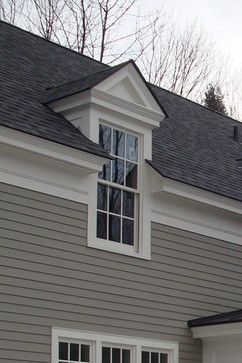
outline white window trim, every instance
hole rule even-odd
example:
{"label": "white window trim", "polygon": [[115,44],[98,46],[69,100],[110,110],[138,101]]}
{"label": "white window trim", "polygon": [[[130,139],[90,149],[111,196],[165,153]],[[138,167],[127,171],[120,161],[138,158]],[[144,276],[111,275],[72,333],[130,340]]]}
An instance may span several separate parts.
{"label": "white window trim", "polygon": [[[135,246],[124,245],[120,243],[114,242],[109,240],[101,239],[96,236],[97,201],[97,189],[98,177],[93,178],[90,187],[93,192],[89,194],[88,209],[88,234],[87,243],[89,247],[129,256],[150,260],[151,258],[151,227],[150,214],[149,210],[150,206],[144,202],[145,195],[144,191],[143,170],[145,164],[144,157],[145,159],[144,150],[144,135],[122,125],[118,125],[107,118],[101,117],[98,120],[98,125],[102,124],[138,137],[139,148],[138,169],[138,181],[136,190],[130,189],[133,192],[137,192],[139,196],[138,226],[137,230],[138,238]],[[118,188],[119,185],[113,184],[113,186]],[[147,207],[145,211],[144,207],[144,203]],[[99,183],[102,183],[101,179]]]}
{"label": "white window trim", "polygon": [[93,359],[92,363],[102,363],[102,351],[101,347],[105,344],[116,344],[122,346],[130,346],[132,354],[133,359],[133,363],[141,363],[141,352],[143,349],[146,350],[154,351],[155,349],[168,354],[168,363],[178,363],[178,343],[169,341],[160,341],[126,336],[116,335],[108,335],[94,332],[73,330],[54,327],[52,329],[52,342],[51,353],[52,351],[51,363],[58,363],[58,344],[59,340],[64,339],[74,339],[82,341],[90,342],[93,350]]}

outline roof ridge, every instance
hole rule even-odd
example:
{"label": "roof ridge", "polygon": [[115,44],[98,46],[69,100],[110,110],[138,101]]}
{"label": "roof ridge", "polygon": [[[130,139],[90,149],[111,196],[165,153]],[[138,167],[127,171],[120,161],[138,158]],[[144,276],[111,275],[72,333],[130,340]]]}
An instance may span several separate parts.
{"label": "roof ridge", "polygon": [[149,85],[155,87],[171,94],[181,98],[192,103],[201,107],[207,110],[215,113],[221,116],[223,116],[235,122],[238,122],[242,127],[242,121],[237,120],[232,117],[219,112],[214,110],[210,109],[207,107],[197,102],[183,96],[171,91],[164,88],[151,83],[152,82],[147,82]]}
{"label": "roof ridge", "polygon": [[82,54],[78,52],[77,51],[66,47],[62,45],[51,40],[49,40],[39,35],[29,31],[14,24],[12,24],[3,20],[0,20],[0,23],[2,23],[6,25],[21,31],[39,39],[49,43],[55,46],[59,47],[63,49],[71,52],[77,55],[78,56],[87,58],[92,61],[100,64],[104,66],[109,67],[108,65],[85,54]]}

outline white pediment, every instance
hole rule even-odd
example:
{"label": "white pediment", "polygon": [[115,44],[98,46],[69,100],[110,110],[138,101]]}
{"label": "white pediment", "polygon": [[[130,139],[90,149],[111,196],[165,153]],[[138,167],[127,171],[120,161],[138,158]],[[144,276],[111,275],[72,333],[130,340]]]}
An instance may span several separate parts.
{"label": "white pediment", "polygon": [[137,69],[134,64],[131,62],[125,66],[100,83],[94,88],[104,92],[120,99],[128,102],[145,108],[148,110],[157,112],[164,117],[164,114],[152,93],[151,92]]}
{"label": "white pediment", "polygon": [[108,94],[109,93],[115,96],[128,101],[145,107],[147,106],[144,102],[144,101],[137,91],[137,90],[128,77],[121,81],[116,84],[108,90]]}

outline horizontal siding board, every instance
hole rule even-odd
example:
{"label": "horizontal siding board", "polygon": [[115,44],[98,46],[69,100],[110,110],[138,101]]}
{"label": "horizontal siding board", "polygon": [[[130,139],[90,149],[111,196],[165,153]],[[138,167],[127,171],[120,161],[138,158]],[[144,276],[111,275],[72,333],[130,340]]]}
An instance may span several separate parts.
{"label": "horizontal siding board", "polygon": [[[15,255],[11,258],[12,252],[11,247],[2,249],[0,260],[2,265],[4,266],[3,256],[7,257],[9,266],[23,268],[27,266],[29,270],[41,271],[48,266],[48,274],[49,274],[77,279],[76,271],[77,269],[82,272],[80,278],[82,280],[98,284],[100,280],[100,276],[105,276],[105,288],[107,289],[111,286],[117,286],[120,288],[126,288],[128,280],[130,289],[143,292],[152,293],[155,287],[160,294],[169,294],[183,298],[198,300],[199,299],[208,299],[208,301],[216,299],[227,300],[241,301],[240,289],[235,294],[228,285],[228,292],[222,290],[220,291],[216,289],[212,291],[208,288],[180,283],[176,281],[170,281],[162,279],[162,275],[157,279],[152,279],[146,283],[145,279],[140,278],[140,282],[133,281],[133,277],[128,275],[126,277],[124,272],[116,277],[110,276],[109,268],[106,275],[102,272],[98,273],[98,269],[94,267],[87,272],[83,271],[83,267],[86,262],[74,261],[70,258],[69,260],[61,259],[56,256],[51,257],[47,254],[45,255],[35,254],[15,249]],[[122,274],[122,279],[120,278]]]}
{"label": "horizontal siding board", "polygon": [[168,248],[160,246],[153,250],[154,261],[159,261],[163,258],[167,259],[168,264],[171,258],[180,260],[181,262],[185,261],[190,264],[188,266],[193,270],[193,264],[198,264],[204,266],[209,269],[211,268],[211,263],[214,262],[214,269],[215,270],[211,269],[211,273],[217,269],[217,274],[221,269],[233,273],[241,273],[241,267],[239,263],[236,263],[237,259],[235,260],[233,265],[225,261],[222,261],[217,258],[207,257],[192,253],[187,254],[187,251],[178,251],[174,249]]}
{"label": "horizontal siding board", "polygon": [[38,360],[42,359],[39,357],[45,357],[45,359],[50,357],[50,348],[49,344],[36,343],[32,342],[23,342],[7,340],[2,340],[4,341],[0,341],[0,345],[1,357],[8,356],[8,351],[9,351],[13,354],[12,357],[15,357],[15,354],[18,352],[21,359],[26,356],[30,353],[32,358],[33,357],[37,357],[39,356]]}
{"label": "horizontal siding board", "polygon": [[[242,279],[232,280],[224,276],[213,276],[214,278],[207,274],[205,276],[198,273],[191,277],[191,274],[187,276],[185,274],[179,275],[173,271],[173,273],[164,272],[165,268],[158,270],[158,268],[150,269],[144,277],[143,270],[139,271],[138,269],[130,271],[132,269],[128,268],[125,272],[123,264],[117,263],[112,265],[112,276],[120,279],[120,274],[124,280],[139,282],[153,286],[173,287],[179,289],[179,284],[185,284],[187,288],[193,291],[199,290],[201,293],[203,289],[210,294],[210,290],[219,291],[223,293],[225,289],[232,293],[239,294],[240,296],[242,285]],[[13,248],[17,245],[16,251],[24,251],[38,255],[48,256],[56,258],[58,257],[62,260],[71,261],[80,263],[81,256],[80,241],[78,245],[68,247],[68,243],[64,243],[65,249],[61,249],[57,241],[55,246],[50,248],[47,241],[45,239],[46,247],[39,244],[37,246],[33,243],[29,242],[28,244],[24,242],[6,239],[2,242],[2,246],[9,249]],[[95,274],[109,277],[110,273],[110,267],[107,267],[104,260],[100,265],[100,259],[94,258],[84,255],[81,268],[82,272],[93,272],[95,267]],[[199,288],[197,285],[197,280],[198,276],[200,280]],[[175,282],[176,286],[172,286],[173,281]]]}
{"label": "horizontal siding board", "polygon": [[[212,260],[217,261],[223,263],[223,262],[229,264],[233,263],[232,267],[237,265],[240,266],[242,259],[242,254],[236,252],[233,257],[226,253],[226,250],[218,252],[218,251],[206,248],[201,248],[201,246],[193,245],[187,245],[182,242],[175,241],[170,237],[163,238],[161,243],[159,239],[153,236],[152,242],[153,240],[153,253],[160,253],[161,250],[166,249],[167,252],[174,253],[188,254],[192,257],[200,256],[210,262]],[[179,244],[183,243],[182,244],[182,251],[178,251]],[[160,242],[154,243],[156,241]],[[209,250],[209,255],[207,254]]]}
{"label": "horizontal siding board", "polygon": [[49,212],[57,215],[58,216],[60,215],[76,218],[77,213],[87,213],[87,206],[84,204],[76,204],[76,208],[71,208],[71,205],[65,206],[58,204],[59,199],[56,200],[56,202],[51,204],[43,198],[38,200],[21,196],[8,193],[4,193],[0,191],[0,199],[1,203],[6,202],[10,206],[7,208],[11,208],[11,205],[16,206],[16,208],[21,207],[26,207],[40,212],[48,210]]}
{"label": "horizontal siding board", "polygon": [[19,322],[22,321],[29,324],[33,323],[34,318],[34,325],[49,325],[51,320],[53,326],[59,326],[63,328],[68,328],[80,330],[81,329],[92,331],[108,332],[116,334],[124,334],[130,336],[130,334],[140,337],[150,337],[154,338],[158,336],[166,340],[176,340],[187,343],[189,337],[191,343],[191,334],[184,326],[184,329],[180,328],[175,328],[163,326],[159,326],[152,324],[148,324],[128,322],[118,319],[110,319],[99,317],[86,316],[81,314],[78,315],[78,319],[74,319],[72,314],[67,314],[67,316],[48,310],[45,315],[45,311],[41,309],[35,309],[33,308],[25,313],[24,309],[20,309],[17,312],[17,308],[13,309],[11,305],[11,310],[9,311],[2,310],[2,321],[15,321]]}
{"label": "horizontal siding board", "polygon": [[[14,244],[18,241],[18,249],[36,253],[37,254],[60,256],[64,259],[68,260],[69,259],[80,262],[81,257],[83,259],[83,263],[88,260],[88,265],[93,265],[97,269],[101,266],[106,266],[107,259],[104,261],[99,258],[90,256],[87,253],[83,253],[82,256],[77,256],[80,252],[80,239],[77,240],[77,244],[70,244],[66,242],[56,241],[52,241],[51,246],[48,240],[39,238],[35,236],[35,238],[28,237],[27,240],[29,244],[18,238],[18,234],[15,235],[17,239],[9,239],[8,232],[6,229],[3,233],[5,237],[3,244],[10,246]],[[197,269],[192,275],[189,268],[187,270],[187,275],[183,269],[179,281],[183,281],[187,284],[191,284],[195,285],[198,277],[203,285],[212,288],[219,289],[220,285],[224,291],[223,284],[233,287],[234,285],[236,293],[236,287],[240,288],[242,287],[242,283],[239,273],[236,280],[234,274],[231,281],[231,276],[227,277],[220,273],[220,275],[210,274],[206,272],[203,273]],[[179,279],[178,269],[174,275],[174,267],[172,274],[169,270],[167,273],[167,267],[165,263],[161,267],[156,263],[154,261],[152,268],[149,268],[145,277],[153,279],[149,283],[154,282],[159,274],[162,274],[162,278],[170,280],[174,278],[178,283]],[[137,267],[130,265],[127,269],[132,273],[131,277],[141,275],[143,280],[143,270],[141,267]],[[122,275],[127,268],[124,269],[123,263],[119,262],[118,263],[110,261],[113,273],[116,271],[122,271]],[[85,244],[87,240],[82,239],[81,243]],[[218,274],[220,270],[216,270],[217,274]],[[196,267],[200,266],[197,262]],[[208,285],[214,283],[213,286]]]}
{"label": "horizontal siding board", "polygon": [[[80,227],[76,226],[62,223],[59,221],[52,221],[47,219],[43,219],[42,212],[39,217],[34,217],[30,215],[25,215],[18,213],[6,211],[7,210],[4,211],[0,209],[0,219],[4,221],[13,222],[18,221],[18,223],[25,225],[27,229],[28,227],[26,226],[38,226],[38,228],[43,228],[47,230],[56,231],[63,233],[66,233],[79,236],[80,231]],[[82,227],[86,228],[86,222],[82,223]],[[81,220],[80,222],[79,226],[81,225]]]}
{"label": "horizontal siding board", "polygon": [[34,192],[27,189],[22,188],[13,186],[6,184],[1,183],[0,190],[1,193],[6,193],[12,195],[14,195],[18,200],[18,197],[23,197],[26,199],[30,199],[33,203],[33,201],[37,201],[42,203],[42,205],[47,204],[60,206],[64,208],[78,211],[81,210],[87,210],[87,206],[80,203],[69,200],[63,198],[52,196],[48,194],[44,194],[39,192]]}
{"label": "horizontal siding board", "polygon": [[62,223],[68,225],[77,227],[80,225],[80,221],[86,221],[87,219],[87,214],[84,212],[79,212],[79,211],[75,213],[75,216],[68,216],[55,213],[57,212],[52,212],[44,210],[40,212],[38,209],[31,208],[29,207],[25,207],[20,205],[12,204],[6,202],[0,201],[0,217],[2,213],[2,216],[6,215],[6,212],[10,213],[14,216],[18,215],[19,216],[21,215],[26,218],[31,217],[35,217],[39,219],[55,222]]}
{"label": "horizontal siding board", "polygon": [[[168,312],[172,312],[176,311],[188,314],[191,318],[194,316],[210,315],[217,312],[221,312],[237,307],[235,303],[227,305],[213,305],[199,301],[197,303],[193,300],[185,300],[178,298],[174,298],[170,296],[164,296],[158,297],[149,294],[147,297],[139,296],[129,293],[128,295],[115,293],[115,291],[105,290],[102,291],[93,289],[88,286],[80,286],[79,282],[74,286],[65,285],[59,281],[59,283],[51,283],[47,277],[46,281],[41,281],[23,278],[12,278],[13,282],[11,281],[9,276],[4,276],[5,283],[10,285],[11,290],[13,290],[13,286],[23,286],[38,291],[36,292],[43,291],[47,293],[54,292],[63,295],[65,294],[71,297],[76,296],[83,301],[86,297],[90,301],[95,300],[104,302],[109,301],[113,303],[119,302],[126,305],[141,306],[149,306],[151,309],[160,310],[162,315]],[[238,306],[240,306],[239,302]]]}
{"label": "horizontal siding board", "polygon": [[1,349],[1,359],[2,357],[4,363],[7,362],[11,362],[14,360],[18,362],[32,362],[30,363],[37,362],[41,362],[45,363],[50,362],[51,357],[50,354],[46,353],[46,354],[41,352],[41,351],[34,352],[29,349],[32,349],[27,347],[32,345],[29,343],[27,344],[26,345],[26,350],[21,350],[21,346],[17,346],[15,347],[11,345],[0,347]]}
{"label": "horizontal siding board", "polygon": [[152,223],[152,261],[145,261],[86,247],[87,225],[87,206],[79,203],[11,186],[0,184],[0,239],[1,245],[0,258],[2,281],[0,338],[4,353],[0,358],[6,363],[39,362],[50,363],[50,352],[51,326],[82,330],[99,331],[105,333],[131,335],[154,339],[164,339],[179,342],[179,363],[202,363],[202,346],[199,340],[194,341],[186,323],[189,319],[241,308],[242,296],[242,246],[231,244],[204,236],[170,227]]}
{"label": "horizontal siding board", "polygon": [[83,236],[81,237],[86,237],[87,234],[86,229],[86,225],[83,229],[81,226],[78,230],[78,234],[77,235],[73,235],[69,229],[69,234],[66,228],[63,232],[56,230],[48,229],[44,227],[42,227],[42,228],[37,225],[31,225],[25,224],[18,222],[4,219],[0,219],[0,228],[3,228],[16,231],[17,232],[21,232],[33,235],[41,236],[45,238],[47,238],[64,241],[72,240],[76,240],[76,237]]}
{"label": "horizontal siding board", "polygon": [[[179,238],[182,244],[186,241],[190,245],[194,245],[205,246],[213,248],[218,248],[227,250],[228,242],[218,239],[209,237],[188,231],[177,228],[172,227],[152,222],[152,231],[151,233],[152,237],[156,237],[160,238],[161,234],[165,239],[168,235],[168,240],[169,238],[176,239],[179,243]],[[240,245],[230,243],[231,247],[228,252],[229,254],[232,253],[232,254],[237,252],[241,254],[241,249]]]}
{"label": "horizontal siding board", "polygon": [[[209,294],[209,290],[197,289],[200,291],[193,291],[193,289],[188,290],[187,286],[186,284],[183,290],[178,284],[174,283],[174,288],[160,286],[154,293],[154,287],[150,285],[130,281],[128,286],[127,284],[127,280],[117,280],[112,277],[105,277],[105,280],[100,287],[100,276],[94,273],[86,273],[82,272],[79,277],[77,276],[74,262],[72,268],[66,266],[63,260],[63,265],[59,264],[55,267],[50,263],[48,266],[48,272],[45,272],[47,280],[52,278],[54,284],[64,278],[69,279],[70,285],[73,280],[78,280],[80,287],[85,288],[88,280],[89,289],[90,287],[96,291],[107,291],[111,288],[113,293],[128,295],[145,297],[146,296],[150,296],[151,292],[155,298],[159,298],[162,295],[177,297],[177,298],[198,301],[206,301],[212,304],[216,304],[220,303],[226,305],[226,301],[232,301],[241,303],[240,295],[228,292],[224,292],[216,291]],[[24,268],[28,271],[46,271],[47,264],[38,262],[37,258],[33,263],[29,263],[27,259],[20,260],[20,255],[16,256],[10,260],[7,253],[3,253],[8,257],[8,265],[17,268]],[[3,262],[3,257],[0,257],[0,262],[3,266],[7,264]],[[78,270],[78,262],[76,267]],[[53,258],[53,265],[55,262]]]}
{"label": "horizontal siding board", "polygon": [[86,229],[82,230],[82,226],[80,226],[80,236],[69,236],[64,240],[59,240],[55,238],[48,237],[39,235],[34,235],[28,232],[30,230],[21,231],[17,231],[4,228],[0,228],[0,235],[3,241],[10,240],[15,241],[16,245],[22,243],[28,243],[32,245],[47,246],[54,249],[58,250],[59,249],[63,251],[67,251],[71,249],[72,245],[79,249],[80,244],[85,245],[87,244],[86,237]]}
{"label": "horizontal siding board", "polygon": [[35,337],[42,336],[46,336],[44,337],[48,339],[49,342],[50,336],[51,328],[47,326],[39,326],[37,327],[32,324],[27,324],[23,322],[19,322],[13,321],[15,322],[7,321],[1,321],[0,330],[4,337],[4,332],[9,332],[9,334],[21,334],[21,336],[28,336],[30,341],[32,336],[37,336]]}
{"label": "horizontal siding board", "polygon": [[130,329],[134,328],[138,330],[148,329],[152,331],[165,333],[166,332],[172,334],[186,336],[191,336],[184,321],[175,321],[170,319],[166,319],[163,317],[150,319],[149,317],[141,316],[137,314],[129,314],[124,311],[120,311],[118,312],[105,309],[98,309],[82,306],[68,306],[68,304],[49,302],[48,306],[44,301],[36,302],[32,300],[32,305],[25,299],[25,305],[19,303],[18,298],[14,303],[8,302],[1,302],[1,310],[4,312],[10,312],[18,314],[29,315],[33,317],[46,317],[59,319],[61,320],[66,319],[71,322],[73,321],[80,322],[84,321],[104,325],[105,323],[115,326],[129,327]]}
{"label": "horizontal siding board", "polygon": [[[149,302],[135,300],[132,304],[125,296],[122,301],[115,299],[113,295],[109,293],[105,300],[104,294],[96,298],[88,296],[87,290],[83,290],[79,295],[76,290],[73,294],[62,292],[61,289],[58,293],[51,291],[46,292],[42,290],[30,288],[29,289],[16,287],[13,295],[12,286],[6,285],[2,285],[1,289],[2,295],[2,302],[5,302],[13,300],[16,302],[24,297],[34,300],[35,299],[39,301],[45,301],[45,305],[49,302],[60,302],[75,306],[80,306],[80,297],[82,302],[81,307],[88,307],[118,311],[124,311],[128,313],[142,316],[160,317],[166,318],[172,320],[184,322],[198,315],[197,308],[195,313],[189,309],[185,310],[183,306],[175,305],[172,309],[172,305],[167,306],[161,301],[155,305],[151,297]],[[201,315],[205,312],[201,310]]]}

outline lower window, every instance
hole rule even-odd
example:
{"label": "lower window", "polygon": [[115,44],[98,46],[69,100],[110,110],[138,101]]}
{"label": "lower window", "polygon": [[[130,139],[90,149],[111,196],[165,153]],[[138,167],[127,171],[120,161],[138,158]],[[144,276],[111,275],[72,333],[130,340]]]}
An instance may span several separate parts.
{"label": "lower window", "polygon": [[96,333],[53,328],[52,331],[52,363],[178,363],[178,345],[176,342],[156,341],[153,340],[111,335],[107,335]]}

